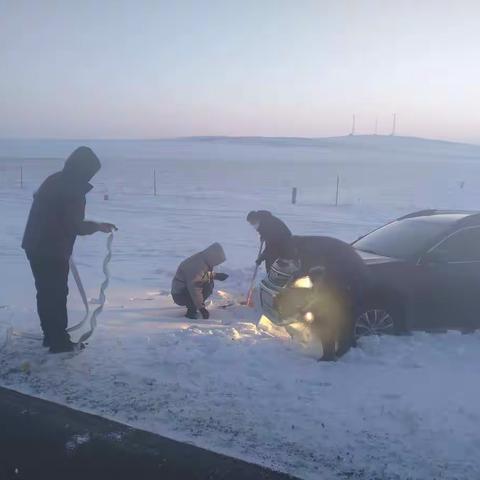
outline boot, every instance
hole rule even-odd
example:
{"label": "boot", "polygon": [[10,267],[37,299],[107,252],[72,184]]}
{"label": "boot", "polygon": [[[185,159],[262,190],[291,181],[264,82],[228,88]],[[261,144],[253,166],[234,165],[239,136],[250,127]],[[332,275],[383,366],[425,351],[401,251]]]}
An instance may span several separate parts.
{"label": "boot", "polygon": [[46,336],[43,337],[43,341],[42,343],[43,347],[50,347],[50,341],[48,337]]}
{"label": "boot", "polygon": [[70,340],[66,340],[66,341],[60,344],[56,345],[51,345],[49,351],[49,353],[54,353],[52,354],[61,353],[79,351],[84,349],[85,348],[85,344],[81,343],[75,343]]}
{"label": "boot", "polygon": [[197,310],[195,309],[189,308],[187,309],[186,318],[193,319],[193,320],[197,319]]}

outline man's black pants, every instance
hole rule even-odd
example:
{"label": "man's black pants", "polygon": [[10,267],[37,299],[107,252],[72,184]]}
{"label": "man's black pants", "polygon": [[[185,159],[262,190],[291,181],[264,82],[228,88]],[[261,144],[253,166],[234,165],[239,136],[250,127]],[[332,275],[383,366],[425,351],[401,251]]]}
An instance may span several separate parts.
{"label": "man's black pants", "polygon": [[47,257],[32,255],[28,256],[34,278],[37,292],[37,310],[44,335],[49,344],[55,346],[60,345],[69,340],[69,336],[66,331],[68,324],[67,308],[69,260],[61,257]]}

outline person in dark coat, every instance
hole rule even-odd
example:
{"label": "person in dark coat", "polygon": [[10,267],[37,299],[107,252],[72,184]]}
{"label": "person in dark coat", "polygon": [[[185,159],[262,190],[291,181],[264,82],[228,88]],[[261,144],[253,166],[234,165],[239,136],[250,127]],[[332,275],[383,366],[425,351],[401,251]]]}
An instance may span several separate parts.
{"label": "person in dark coat", "polygon": [[311,268],[319,267],[323,267],[327,281],[340,290],[348,292],[354,302],[361,301],[364,293],[368,286],[369,280],[368,270],[363,260],[351,245],[336,238],[323,236],[293,236],[292,243],[295,258],[300,262],[300,270],[296,276],[306,276]]}
{"label": "person in dark coat", "polygon": [[261,241],[265,243],[265,248],[256,261],[257,265],[265,262],[267,272],[269,272],[274,262],[279,258],[292,259],[291,232],[284,222],[267,211],[261,210],[259,211],[251,211],[247,216],[247,220],[259,233]]}
{"label": "person in dark coat", "polygon": [[313,284],[317,306],[321,305],[322,312],[320,321],[312,324],[312,333],[321,338],[325,348],[322,359],[330,360],[338,354],[343,354],[354,341],[351,335],[350,323],[355,313],[365,300],[365,295],[369,288],[370,280],[368,270],[363,260],[352,246],[336,238],[321,236],[293,236],[292,241],[295,257],[301,267],[296,275],[299,278],[309,275]]}
{"label": "person in dark coat", "polygon": [[37,294],[37,309],[44,336],[44,346],[50,347],[50,352],[55,353],[73,351],[75,347],[66,330],[68,325],[67,306],[69,261],[77,235],[90,235],[96,232],[108,233],[117,228],[111,223],[99,223],[85,220],[86,194],[93,188],[89,182],[101,167],[99,159],[90,148],[83,146],[76,149],[67,159],[63,170],[48,177],[42,184],[34,196],[23,239],[22,246],[26,253],[34,277]]}

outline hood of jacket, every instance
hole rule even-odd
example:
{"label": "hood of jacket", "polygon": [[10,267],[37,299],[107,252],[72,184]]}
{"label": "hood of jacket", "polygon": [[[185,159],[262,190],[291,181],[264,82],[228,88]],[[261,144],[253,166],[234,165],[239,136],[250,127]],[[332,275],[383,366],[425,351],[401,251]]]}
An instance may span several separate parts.
{"label": "hood of jacket", "polygon": [[88,183],[95,174],[101,169],[101,162],[91,148],[85,146],[81,146],[72,152],[66,161],[62,172],[64,176],[74,181],[82,183]]}
{"label": "hood of jacket", "polygon": [[223,248],[220,244],[216,242],[211,245],[204,250],[201,254],[208,266],[212,268],[225,262],[226,258]]}

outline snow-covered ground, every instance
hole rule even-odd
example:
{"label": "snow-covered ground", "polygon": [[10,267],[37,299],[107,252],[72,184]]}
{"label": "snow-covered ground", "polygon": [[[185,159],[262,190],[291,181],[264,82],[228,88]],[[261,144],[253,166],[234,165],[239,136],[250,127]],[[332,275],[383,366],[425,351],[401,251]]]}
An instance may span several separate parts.
{"label": "snow-covered ground", "polygon": [[[95,187],[88,200],[89,218],[117,222],[107,306],[87,349],[77,356],[48,355],[37,341],[14,336],[0,352],[0,384],[188,442],[273,467],[307,479],[480,479],[480,334],[462,335],[452,332],[442,335],[417,334],[399,338],[368,339],[336,363],[319,363],[280,330],[256,324],[260,312],[240,306],[220,309],[221,298],[215,296],[210,321],[187,322],[181,309],[173,305],[168,290],[177,264],[185,257],[217,240],[224,245],[228,259],[224,269],[232,277],[220,287],[236,297],[246,292],[259,241],[244,219],[249,209],[269,209],[286,220],[296,234],[329,234],[349,241],[392,218],[415,209],[434,207],[477,209],[480,204],[480,147],[404,138],[376,137],[350,137],[320,140],[286,139],[199,139],[160,141],[89,141],[104,161],[104,168],[94,180]],[[32,193],[43,177],[61,167],[64,158],[79,142],[0,141],[0,265],[0,346],[9,324],[24,332],[38,332],[32,277],[19,246]],[[102,278],[101,264],[105,251],[105,236],[78,239],[75,256],[90,298],[95,299]],[[81,302],[72,282],[70,304],[71,324],[82,317]],[[334,207],[336,176],[340,176],[340,207]],[[299,188],[298,205],[290,205],[291,187]],[[152,196],[153,168],[158,178],[158,196]],[[19,165],[23,165],[24,189],[19,188]]]}

